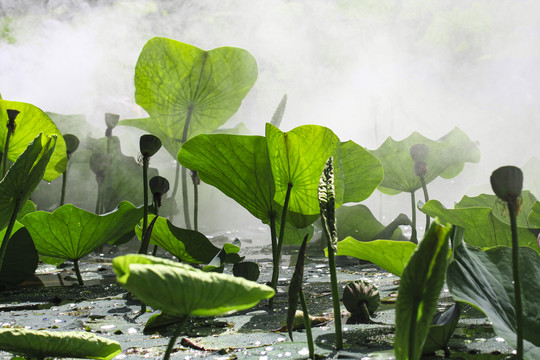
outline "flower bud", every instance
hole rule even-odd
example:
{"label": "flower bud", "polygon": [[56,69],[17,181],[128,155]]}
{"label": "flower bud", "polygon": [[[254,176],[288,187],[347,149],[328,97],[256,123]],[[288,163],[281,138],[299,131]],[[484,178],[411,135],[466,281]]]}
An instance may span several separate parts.
{"label": "flower bud", "polygon": [[521,194],[523,185],[523,173],[518,167],[512,166],[505,166],[499,168],[492,173],[490,180],[492,188],[497,197],[506,202],[511,202],[515,204]]}
{"label": "flower bud", "polygon": [[162,144],[159,138],[153,135],[149,134],[145,134],[140,137],[140,151],[144,158],[145,157],[150,157],[152,156],[161,148]]}

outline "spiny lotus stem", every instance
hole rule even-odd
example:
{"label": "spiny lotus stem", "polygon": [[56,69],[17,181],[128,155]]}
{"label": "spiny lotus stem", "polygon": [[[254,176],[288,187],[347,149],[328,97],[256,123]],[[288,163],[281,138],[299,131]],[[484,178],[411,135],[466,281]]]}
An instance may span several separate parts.
{"label": "spiny lotus stem", "polygon": [[161,140],[157,137],[153,135],[149,134],[145,134],[140,137],[140,151],[144,158],[145,157],[150,157],[154,155],[161,147],[162,145]]}

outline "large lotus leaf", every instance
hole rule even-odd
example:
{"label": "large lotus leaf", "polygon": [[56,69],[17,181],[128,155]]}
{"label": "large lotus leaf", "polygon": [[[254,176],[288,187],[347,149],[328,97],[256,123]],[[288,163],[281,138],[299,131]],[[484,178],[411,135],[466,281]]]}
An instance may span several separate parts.
{"label": "large lotus leaf", "polygon": [[480,158],[480,152],[476,146],[460,129],[456,128],[438,141],[434,141],[426,138],[419,133],[415,132],[405,139],[397,142],[390,137],[376,150],[370,152],[381,161],[384,172],[384,178],[381,184],[380,190],[390,189],[389,193],[394,194],[401,192],[412,192],[422,187],[420,179],[415,173],[413,160],[410,154],[410,147],[417,144],[426,144],[429,148],[429,153],[427,161],[427,173],[424,178],[426,185],[437,177],[450,178],[455,177],[462,171],[465,162],[478,162]]}
{"label": "large lotus leaf", "polygon": [[28,146],[22,154],[10,168],[0,183],[0,229],[3,229],[8,223],[14,211],[20,211],[35,189],[41,180],[45,171],[48,162],[55,148],[55,138],[49,138],[45,144],[42,144],[42,138],[46,137],[39,134]]}
{"label": "large lotus leaf", "polygon": [[78,260],[108,241],[114,241],[122,237],[127,233],[131,232],[143,215],[143,208],[137,208],[129,202],[121,202],[116,210],[107,214],[99,215],[78,208],[71,204],[63,205],[51,213],[43,211],[29,213],[21,221],[29,231],[35,243],[37,251],[44,256],[70,260]]}
{"label": "large lotus leaf", "polygon": [[[283,206],[288,188],[292,184],[288,210],[302,214],[311,215],[320,213],[318,198],[318,192],[319,180],[327,160],[332,156],[339,158],[340,143],[338,138],[329,128],[313,125],[306,125],[298,127],[288,132],[283,132],[267,122],[266,129],[266,135],[268,151],[275,187],[275,194],[274,201]],[[336,203],[341,205],[343,198],[343,188],[342,175],[336,172]]]}
{"label": "large lotus leaf", "polygon": [[341,169],[343,173],[344,183],[344,191],[342,203],[355,202],[360,202],[368,198],[383,180],[383,169],[379,160],[368,151],[361,146],[352,141],[341,143],[341,164],[336,162],[336,169],[341,165]]}
{"label": "large lotus leaf", "polygon": [[[9,144],[8,157],[9,161],[14,161],[25,150],[29,143],[33,141],[35,137],[41,133],[47,136],[42,137],[43,146],[47,140],[47,137],[54,135],[57,137],[55,149],[47,166],[43,179],[47,181],[51,181],[59,176],[65,171],[67,163],[66,145],[60,131],[48,116],[40,109],[33,105],[21,102],[7,101],[0,100],[5,108],[17,110],[20,112],[15,120],[15,131],[10,138]],[[0,125],[0,142],[2,153],[5,146],[7,131],[7,121]]]}
{"label": "large lotus leaf", "polygon": [[113,268],[117,276],[117,281],[126,289],[136,295],[139,300],[152,307],[174,316],[185,316],[189,315],[212,316],[250,308],[263,299],[271,298],[275,293],[272,288],[241,278],[229,275],[203,271],[184,264],[144,255],[127,255],[113,259]]}
{"label": "large lotus leaf", "polygon": [[59,331],[31,330],[19,328],[4,328],[0,330],[0,350],[24,356],[28,358],[42,359],[50,357],[59,358],[80,358],[110,360],[121,352],[121,347],[118,342],[87,332],[73,331],[67,332]]}
{"label": "large lotus leaf", "polygon": [[342,240],[349,236],[360,241],[368,241],[380,239],[388,239],[397,240],[401,235],[401,229],[397,226],[402,224],[399,221],[391,232],[390,231],[391,236],[382,238],[376,236],[386,228],[373,215],[368,207],[361,204],[351,206],[343,206],[336,210],[336,216],[338,225],[339,225],[337,230],[338,240]]}
{"label": "large lotus leaf", "polygon": [[[221,249],[213,245],[205,235],[197,231],[179,228],[175,226],[168,220],[160,216],[156,221],[152,230],[150,242],[164,249],[182,261],[189,263],[206,264],[210,262]],[[140,226],[135,226],[135,232],[140,240],[142,231]],[[155,216],[149,216],[148,221],[151,222]]]}
{"label": "large lotus leaf", "polygon": [[198,135],[184,144],[178,153],[178,160],[183,166],[192,170],[196,170],[201,180],[217,188],[236,201],[253,215],[264,222],[269,222],[270,214],[276,209],[273,207],[274,185],[266,144],[266,138],[259,136],[249,136],[218,134],[211,135]]}
{"label": "large lotus leaf", "polygon": [[198,134],[212,132],[226,122],[238,109],[242,101],[256,81],[257,75],[257,64],[252,55],[246,50],[232,47],[220,47],[209,51],[205,51],[194,46],[165,38],[155,37],[148,41],[139,55],[135,70],[135,99],[150,115],[151,119],[139,119],[123,120],[119,124],[134,126],[158,136],[169,153],[175,158],[183,142]]}
{"label": "large lotus leaf", "polygon": [[528,221],[530,225],[536,227],[536,228],[540,227],[540,202],[537,201],[532,205],[531,210],[528,216]]}
{"label": "large lotus leaf", "polygon": [[407,241],[379,240],[370,241],[366,242],[362,241],[358,241],[351,237],[348,237],[343,240],[338,242],[337,249],[337,255],[351,256],[363,260],[369,261],[391,273],[401,277],[403,270],[417,247],[414,243]]}
{"label": "large lotus leaf", "polygon": [[[455,204],[455,208],[486,207],[492,208],[492,212],[495,217],[506,224],[510,224],[510,219],[507,206],[505,203],[498,199],[496,195],[482,194],[475,197],[464,196],[459,203]],[[533,205],[537,201],[534,195],[528,191],[523,191],[521,195],[521,203],[520,210],[517,214],[517,225],[524,228],[531,227],[527,217],[530,212]]]}
{"label": "large lotus leaf", "polygon": [[427,337],[433,317],[437,309],[438,298],[443,286],[446,272],[448,251],[448,240],[451,227],[444,227],[435,222],[420,243],[404,269],[401,278],[396,306],[396,326],[394,348],[396,360],[406,359],[413,360],[420,359],[425,341]]}
{"label": "large lotus leaf", "polygon": [[[23,282],[32,276],[37,268],[39,259],[34,243],[28,232],[20,222],[16,221],[9,240],[4,259],[1,266],[0,273],[0,287],[7,285],[14,286]],[[0,243],[3,241],[7,228],[0,232]]]}
{"label": "large lotus leaf", "polygon": [[[516,347],[516,318],[514,306],[514,296],[511,247],[498,247],[484,251],[475,250],[462,245],[455,249],[455,261],[449,264],[447,278],[448,286],[455,299],[469,303],[478,308],[486,314],[493,326],[495,333],[506,340],[511,345]],[[524,359],[540,359],[540,258],[536,252],[528,248],[519,247],[519,265],[522,294],[524,341]]]}
{"label": "large lotus leaf", "polygon": [[[511,246],[511,230],[509,225],[501,221],[493,213],[492,209],[487,207],[476,207],[452,209],[446,209],[441,203],[436,200],[429,200],[420,210],[433,218],[438,217],[441,222],[449,223],[464,228],[464,240],[470,245],[483,248],[487,248],[499,245],[507,246]],[[539,251],[536,236],[526,228],[518,227],[518,238],[520,246],[527,246]]]}
{"label": "large lotus leaf", "polygon": [[[106,195],[104,199],[104,204],[105,212],[112,211],[122,201],[128,201],[139,207],[143,202],[142,168],[134,157],[124,155],[121,150],[119,137],[113,136],[110,142],[109,164],[107,168],[104,191]],[[87,138],[87,147],[89,151],[81,151],[81,155],[85,155],[88,159],[87,164],[89,164],[91,153],[101,153],[107,157],[107,143],[108,139],[105,137],[98,139]],[[158,170],[149,166],[148,171],[148,179],[158,175]],[[88,165],[84,166],[88,169]]]}

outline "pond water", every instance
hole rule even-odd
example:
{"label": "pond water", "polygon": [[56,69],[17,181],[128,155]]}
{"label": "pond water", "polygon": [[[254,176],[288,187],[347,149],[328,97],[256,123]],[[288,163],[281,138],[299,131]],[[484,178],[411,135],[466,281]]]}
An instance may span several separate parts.
{"label": "pond water", "polygon": [[[139,317],[140,304],[136,299],[126,299],[126,293],[116,282],[111,267],[111,259],[118,254],[118,248],[105,248],[102,254],[95,254],[84,259],[81,268],[85,286],[78,286],[70,262],[59,268],[42,264],[37,272],[37,279],[27,282],[24,287],[0,293],[0,321],[3,327],[25,327],[31,329],[48,329],[90,331],[120,342],[124,351],[114,359],[161,358],[172,330],[164,329],[147,334],[143,333],[144,325],[150,316],[157,313],[150,309]],[[273,309],[268,308],[267,300],[253,308],[227,316],[212,318],[191,318],[177,342],[171,358],[184,359],[206,358],[219,359],[299,359],[307,357],[307,344],[304,330],[294,331],[294,343],[290,340],[286,332],[281,331],[285,323],[287,304],[287,290],[296,259],[295,249],[286,247],[281,265],[279,285]],[[316,316],[313,332],[317,354],[324,358],[377,359],[393,359],[394,311],[399,278],[371,264],[367,264],[351,258],[338,258],[338,279],[342,288],[348,282],[360,279],[376,284],[381,294],[382,304],[372,319],[373,324],[347,324],[348,313],[342,305],[344,340],[344,351],[333,351],[334,335],[329,271],[326,258],[321,256],[319,245],[315,242],[309,246],[304,278],[304,290],[311,316]],[[465,306],[461,320],[450,342],[451,359],[504,359],[510,356],[512,349],[492,331],[489,321],[479,311]],[[259,262],[261,269],[260,283],[268,282],[271,276],[270,246],[262,246],[258,241],[243,240],[242,252],[249,260]],[[445,289],[440,297],[440,310],[447,308],[452,303]],[[443,359],[443,351],[427,358]],[[214,239],[218,242],[227,240],[224,236]],[[4,359],[12,358],[6,353],[0,353]],[[122,247],[123,253],[132,245]]]}

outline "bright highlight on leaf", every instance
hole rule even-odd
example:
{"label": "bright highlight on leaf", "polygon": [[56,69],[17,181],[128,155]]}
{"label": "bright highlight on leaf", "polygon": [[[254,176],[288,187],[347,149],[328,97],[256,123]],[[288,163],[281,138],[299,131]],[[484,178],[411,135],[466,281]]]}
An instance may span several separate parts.
{"label": "bright highlight on leaf", "polygon": [[174,316],[185,316],[189,315],[212,316],[250,308],[256,305],[260,300],[271,298],[274,294],[274,290],[266,285],[261,285],[245,279],[229,275],[202,271],[187,265],[165,259],[142,255],[126,255],[118,257],[113,260],[113,268],[117,276],[117,280],[123,287],[132,292],[144,303],[154,308]]}

